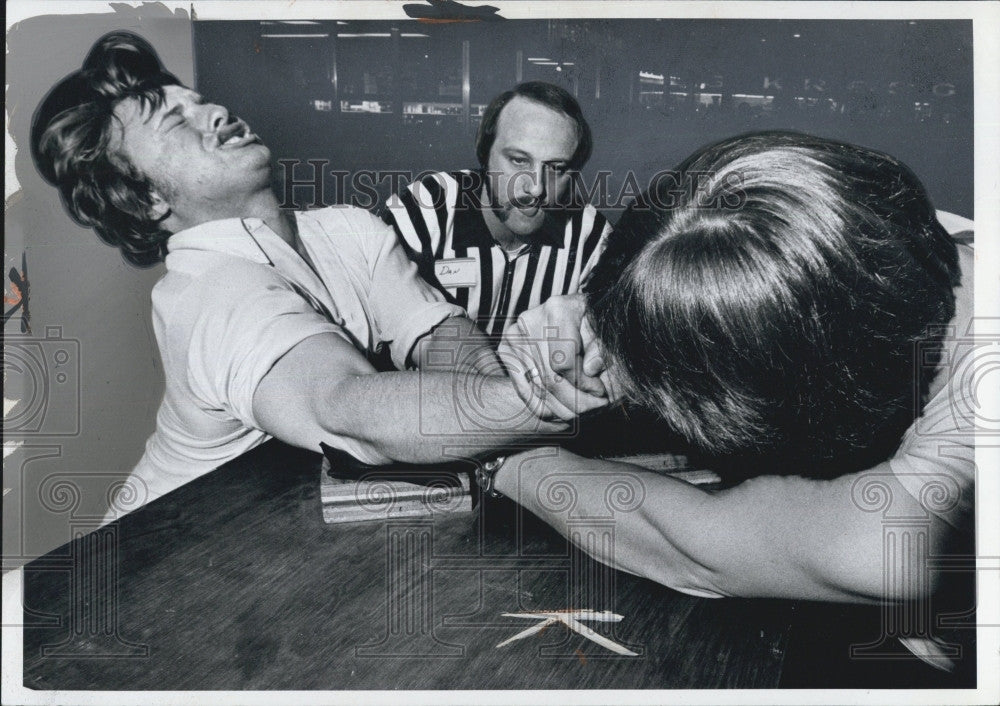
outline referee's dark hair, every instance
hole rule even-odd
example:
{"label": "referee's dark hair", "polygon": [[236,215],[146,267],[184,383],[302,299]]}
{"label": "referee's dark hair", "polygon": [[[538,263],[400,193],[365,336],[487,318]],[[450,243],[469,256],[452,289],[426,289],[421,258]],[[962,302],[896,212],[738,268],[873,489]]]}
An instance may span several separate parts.
{"label": "referee's dark hair", "polygon": [[103,241],[119,249],[127,262],[140,267],[150,266],[162,260],[166,253],[166,241],[170,234],[161,227],[161,219],[152,217],[152,184],[112,147],[112,126],[116,106],[125,99],[134,98],[155,109],[164,99],[163,86],[180,84],[178,79],[164,70],[154,49],[143,38],[128,32],[115,32],[106,35],[95,43],[80,69],[67,76],[49,92],[34,114],[31,132],[31,150],[36,167],[45,180],[57,187],[70,214],[81,225],[92,227]]}
{"label": "referee's dark hair", "polygon": [[618,223],[588,284],[588,313],[610,367],[628,399],[657,411],[672,427],[735,475],[761,472],[829,478],[866,468],[888,459],[922,407],[929,381],[924,374],[915,388],[921,345],[935,346],[955,310],[954,289],[960,281],[956,246],[937,220],[926,191],[912,171],[891,156],[861,147],[796,133],[772,132],[738,136],[701,149],[680,165],[674,181],[659,184],[630,206]]}
{"label": "referee's dark hair", "polygon": [[579,170],[590,158],[593,146],[591,130],[576,99],[568,92],[557,85],[540,81],[532,81],[519,84],[514,88],[497,96],[486,108],[477,134],[476,147],[476,154],[481,166],[487,167],[489,154],[496,136],[497,124],[503,107],[512,99],[519,96],[539,103],[571,118],[577,124],[578,140],[576,149],[568,166],[572,170]]}

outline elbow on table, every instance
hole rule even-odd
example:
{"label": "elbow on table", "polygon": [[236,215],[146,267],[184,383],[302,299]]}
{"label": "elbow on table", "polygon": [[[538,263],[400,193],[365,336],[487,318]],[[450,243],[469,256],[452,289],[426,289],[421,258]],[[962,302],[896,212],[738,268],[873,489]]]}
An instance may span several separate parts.
{"label": "elbow on table", "polygon": [[378,432],[378,426],[369,414],[353,405],[345,404],[345,400],[358,399],[356,388],[366,385],[370,372],[346,377],[318,390],[311,400],[311,418],[316,421],[324,437],[323,442],[345,452],[366,465],[378,466],[413,460],[407,457],[406,446],[401,439],[394,439]]}

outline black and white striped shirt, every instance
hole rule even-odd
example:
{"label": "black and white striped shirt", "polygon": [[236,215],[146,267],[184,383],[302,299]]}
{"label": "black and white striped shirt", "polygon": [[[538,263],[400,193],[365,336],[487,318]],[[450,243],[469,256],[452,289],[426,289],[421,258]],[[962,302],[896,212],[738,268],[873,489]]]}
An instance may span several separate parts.
{"label": "black and white striped shirt", "polygon": [[511,255],[495,242],[483,217],[480,195],[483,176],[480,172],[462,171],[453,173],[435,173],[411,184],[381,210],[383,219],[393,227],[424,279],[443,293],[448,301],[460,305],[491,337],[499,337],[508,323],[513,323],[523,311],[539,305],[551,296],[578,292],[600,256],[611,228],[606,218],[591,205],[562,211],[554,225],[532,235],[532,244]]}

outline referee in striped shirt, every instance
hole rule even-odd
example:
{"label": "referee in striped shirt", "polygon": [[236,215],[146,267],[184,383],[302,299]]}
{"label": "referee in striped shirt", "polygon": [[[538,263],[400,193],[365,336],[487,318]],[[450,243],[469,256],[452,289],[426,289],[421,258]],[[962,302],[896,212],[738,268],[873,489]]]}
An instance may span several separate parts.
{"label": "referee in striped shirt", "polygon": [[541,304],[551,296],[578,292],[602,252],[611,224],[591,205],[572,204],[572,174],[584,166],[592,150],[592,134],[575,98],[559,86],[542,82],[527,82],[496,97],[487,107],[477,136],[476,151],[481,170],[431,174],[412,183],[382,208],[382,216],[394,229],[425,280],[467,311],[495,342],[523,311]]}

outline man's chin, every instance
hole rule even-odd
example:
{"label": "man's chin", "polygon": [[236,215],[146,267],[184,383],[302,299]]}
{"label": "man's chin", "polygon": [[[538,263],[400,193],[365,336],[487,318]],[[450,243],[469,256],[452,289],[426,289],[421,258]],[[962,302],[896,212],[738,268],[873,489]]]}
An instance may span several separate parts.
{"label": "man's chin", "polygon": [[271,150],[263,143],[258,141],[258,142],[251,143],[245,146],[246,149],[251,149],[255,152],[262,154],[264,158],[270,161],[271,157]]}

